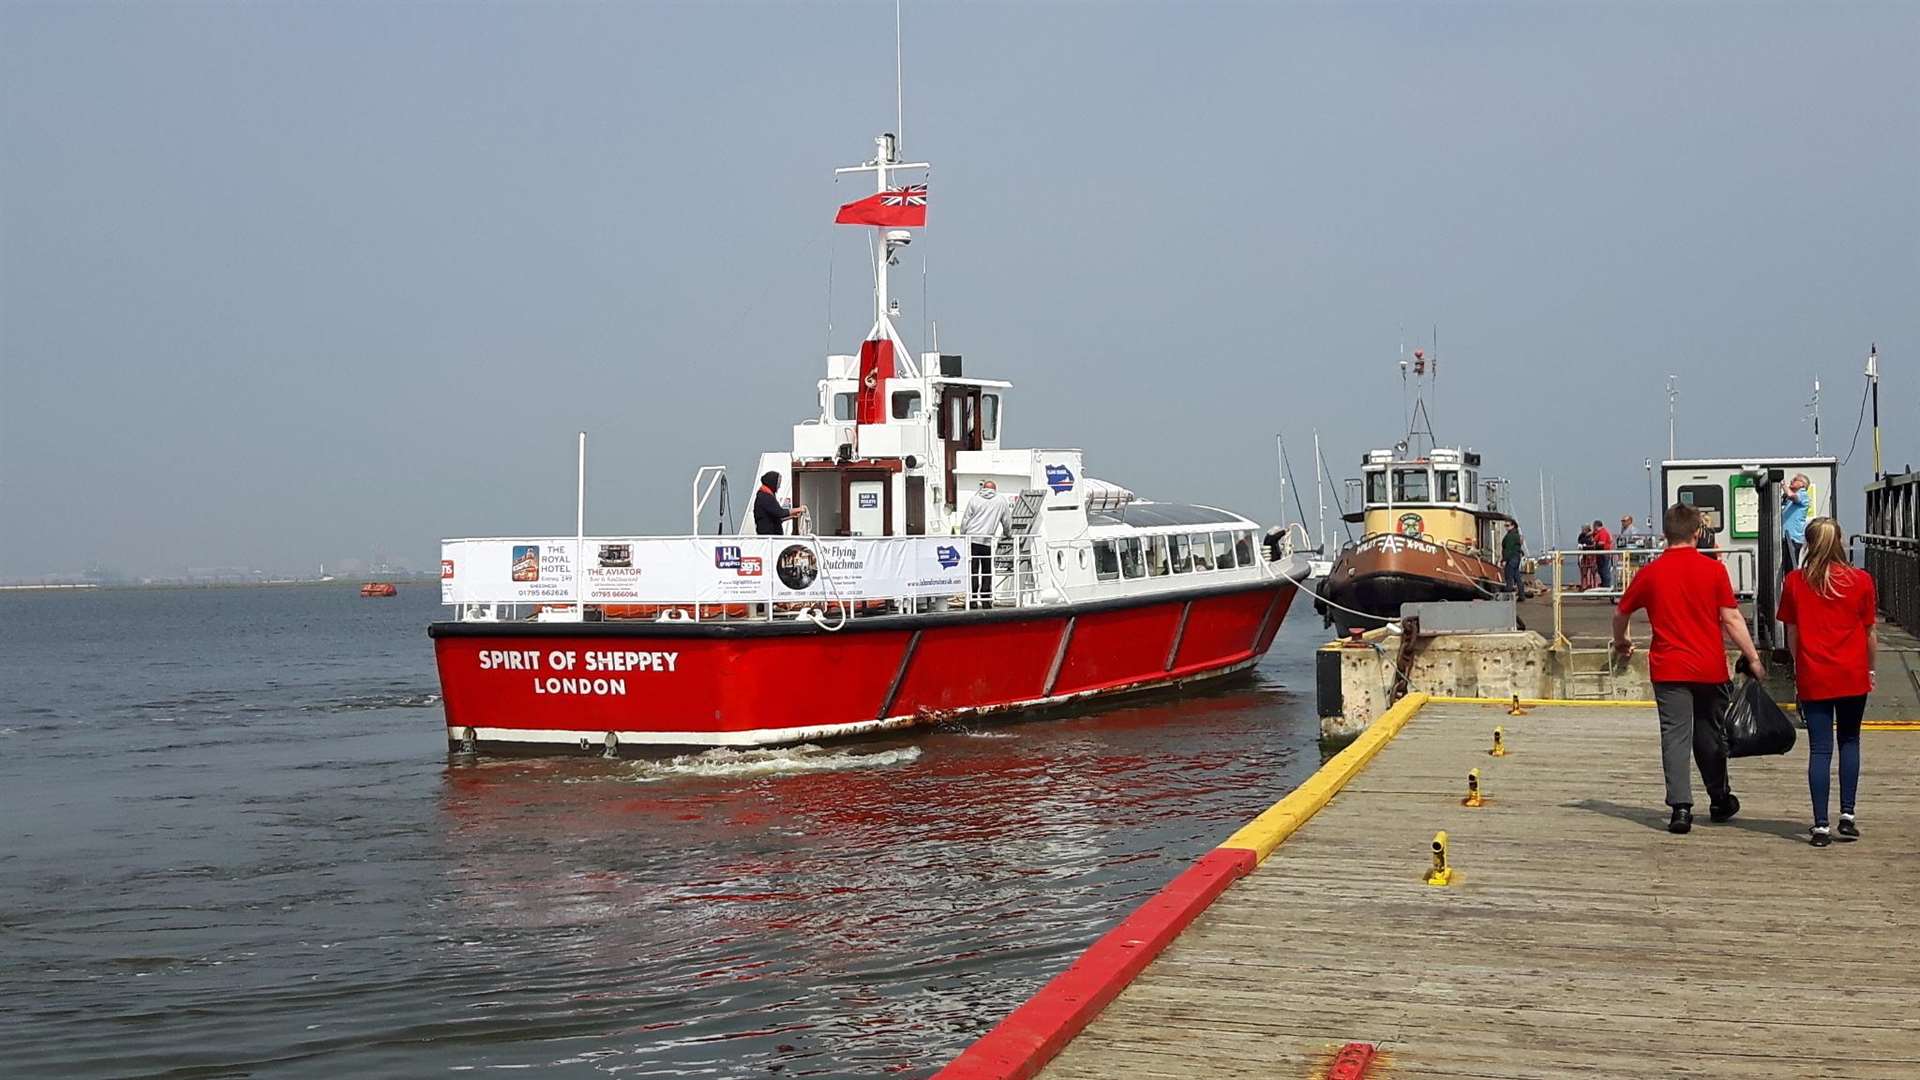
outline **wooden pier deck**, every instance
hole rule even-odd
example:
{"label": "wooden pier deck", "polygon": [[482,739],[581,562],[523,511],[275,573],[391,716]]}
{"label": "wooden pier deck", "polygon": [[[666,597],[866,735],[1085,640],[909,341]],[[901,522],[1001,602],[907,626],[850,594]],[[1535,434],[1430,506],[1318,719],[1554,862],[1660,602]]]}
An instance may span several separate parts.
{"label": "wooden pier deck", "polygon": [[[1655,713],[1644,706],[1542,707],[1516,718],[1499,708],[1437,701],[1426,706],[1328,803],[1257,868],[1223,892],[1043,1070],[1049,1080],[1097,1078],[1321,1077],[1343,1043],[1375,1043],[1381,1052],[1365,1077],[1880,1078],[1920,1076],[1920,732],[1870,731],[1864,736],[1860,843],[1809,847],[1805,736],[1790,756],[1734,761],[1733,782],[1745,808],[1731,824],[1707,824],[1704,808],[1690,836],[1666,834]],[[1435,831],[1448,831],[1457,883],[1441,889],[1422,883]],[[1460,805],[1468,769],[1480,768],[1488,804],[1473,810]],[[1494,725],[1505,727],[1510,755],[1487,754]]]}

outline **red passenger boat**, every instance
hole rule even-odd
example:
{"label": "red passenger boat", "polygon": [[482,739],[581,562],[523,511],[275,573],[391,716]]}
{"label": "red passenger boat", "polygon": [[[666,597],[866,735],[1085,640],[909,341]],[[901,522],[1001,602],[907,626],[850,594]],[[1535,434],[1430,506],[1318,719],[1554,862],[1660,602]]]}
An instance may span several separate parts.
{"label": "red passenger boat", "polygon": [[725,469],[709,467],[696,476],[693,532],[672,536],[496,538],[443,541],[442,598],[456,617],[432,625],[449,741],[455,749],[529,752],[772,745],[848,736],[1189,684],[1248,670],[1268,649],[1308,568],[1241,515],[1217,508],[1147,501],[1086,475],[1079,449],[1012,449],[1001,441],[1010,382],[965,375],[960,355],[909,352],[894,323],[900,305],[888,295],[887,271],[926,220],[927,188],[896,177],[927,165],[901,161],[894,135],[879,137],[875,159],[840,172],[875,174],[875,195],[843,206],[838,221],[875,228],[875,323],[855,355],[830,355],[818,387],[818,417],[793,427],[790,449],[761,455],[759,474],[775,473],[783,507],[805,507],[782,535],[701,535],[702,508],[725,503]]}

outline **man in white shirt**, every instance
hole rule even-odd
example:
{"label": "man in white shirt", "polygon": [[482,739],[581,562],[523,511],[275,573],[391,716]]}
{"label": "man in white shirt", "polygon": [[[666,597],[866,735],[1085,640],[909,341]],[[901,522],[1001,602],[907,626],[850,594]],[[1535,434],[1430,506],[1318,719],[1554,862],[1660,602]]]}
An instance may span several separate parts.
{"label": "man in white shirt", "polygon": [[998,495],[995,481],[983,479],[965,506],[959,531],[970,538],[971,584],[974,605],[991,606],[992,580],[991,564],[994,542],[1004,530],[1011,507],[1011,501]]}

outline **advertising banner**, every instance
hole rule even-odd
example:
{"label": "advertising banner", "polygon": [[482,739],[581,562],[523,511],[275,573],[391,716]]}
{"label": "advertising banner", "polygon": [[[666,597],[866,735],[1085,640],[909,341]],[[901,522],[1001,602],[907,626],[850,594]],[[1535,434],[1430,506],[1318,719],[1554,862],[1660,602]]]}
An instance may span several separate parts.
{"label": "advertising banner", "polygon": [[[955,537],[851,538],[713,537],[587,538],[577,598],[588,604],[796,602],[954,595],[967,589],[966,543]],[[568,603],[575,600],[574,538],[450,540],[442,548],[442,603]]]}

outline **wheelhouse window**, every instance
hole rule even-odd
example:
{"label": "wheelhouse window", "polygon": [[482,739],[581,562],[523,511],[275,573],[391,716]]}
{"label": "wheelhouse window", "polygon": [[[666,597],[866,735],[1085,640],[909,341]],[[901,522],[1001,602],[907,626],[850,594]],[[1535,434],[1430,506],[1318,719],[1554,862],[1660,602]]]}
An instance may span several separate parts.
{"label": "wheelhouse window", "polygon": [[999,395],[990,393],[981,396],[981,436],[983,440],[993,441],[998,439],[999,413]]}
{"label": "wheelhouse window", "polygon": [[851,392],[833,394],[833,418],[838,421],[853,421],[856,416],[856,394]]}
{"label": "wheelhouse window", "polygon": [[1229,533],[1223,532],[1217,532],[1212,535],[1213,546],[1216,559],[1216,564],[1219,569],[1232,569],[1235,565],[1235,556],[1232,541]]}
{"label": "wheelhouse window", "polygon": [[1437,471],[1435,475],[1438,493],[1438,501],[1447,502],[1460,502],[1460,474],[1458,470],[1447,469]]}
{"label": "wheelhouse window", "polygon": [[1393,485],[1395,502],[1426,502],[1431,500],[1429,473],[1424,469],[1396,469],[1394,473]]}
{"label": "wheelhouse window", "polygon": [[1479,477],[1476,470],[1466,470],[1466,486],[1465,501],[1472,503],[1479,503]]}
{"label": "wheelhouse window", "polygon": [[1119,540],[1119,549],[1122,574],[1126,579],[1136,579],[1145,576],[1141,540],[1136,537],[1127,537]]}
{"label": "wheelhouse window", "polygon": [[1189,535],[1189,539],[1192,549],[1192,556],[1193,566],[1196,571],[1211,571],[1215,566],[1208,535],[1203,533]]}
{"label": "wheelhouse window", "polygon": [[891,397],[892,416],[896,419],[910,419],[919,417],[922,413],[922,400],[919,391],[895,391]]}
{"label": "wheelhouse window", "polygon": [[1384,504],[1388,502],[1387,491],[1387,478],[1384,471],[1373,471],[1365,474],[1365,497],[1367,502],[1371,504]]}
{"label": "wheelhouse window", "polygon": [[1170,573],[1168,538],[1159,534],[1148,538],[1147,561],[1148,575],[1154,577],[1165,576]]}
{"label": "wheelhouse window", "polygon": [[1255,561],[1252,534],[1245,531],[1235,533],[1235,550],[1238,563],[1242,566],[1252,566]]}
{"label": "wheelhouse window", "polygon": [[1093,545],[1095,562],[1096,576],[1098,580],[1113,580],[1120,578],[1120,566],[1115,544],[1110,540],[1097,540]]}
{"label": "wheelhouse window", "polygon": [[1192,554],[1188,536],[1183,534],[1168,537],[1171,556],[1171,568],[1174,574],[1183,574],[1192,571]]}

